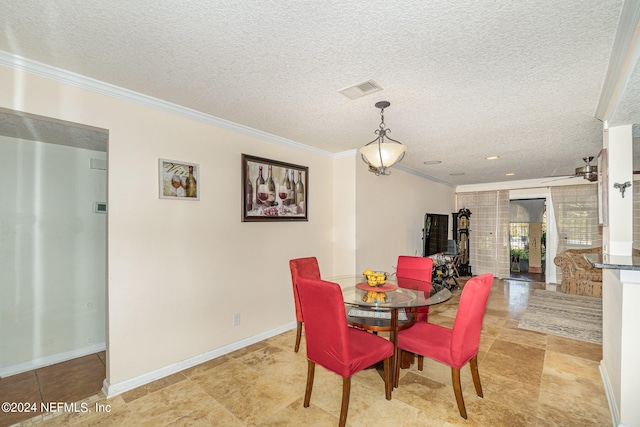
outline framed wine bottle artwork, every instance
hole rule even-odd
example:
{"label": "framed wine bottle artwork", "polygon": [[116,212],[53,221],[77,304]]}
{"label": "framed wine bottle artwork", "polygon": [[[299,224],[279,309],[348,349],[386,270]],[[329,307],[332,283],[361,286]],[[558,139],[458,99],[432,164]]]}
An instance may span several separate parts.
{"label": "framed wine bottle artwork", "polygon": [[159,197],[163,199],[196,200],[200,199],[199,165],[194,163],[190,163],[164,159],[159,159]]}
{"label": "framed wine bottle artwork", "polygon": [[242,222],[259,221],[308,221],[308,167],[242,154],[242,202]]}

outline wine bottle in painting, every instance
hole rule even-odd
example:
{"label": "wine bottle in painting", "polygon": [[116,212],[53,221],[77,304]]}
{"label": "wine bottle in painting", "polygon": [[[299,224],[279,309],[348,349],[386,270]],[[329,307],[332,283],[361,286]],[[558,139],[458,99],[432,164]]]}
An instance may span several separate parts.
{"label": "wine bottle in painting", "polygon": [[270,164],[268,167],[268,176],[266,181],[267,189],[268,187],[269,196],[266,202],[265,203],[266,206],[271,206],[275,203],[276,197],[276,190],[272,175],[272,167]]}
{"label": "wine bottle in painting", "polygon": [[256,180],[255,190],[256,192],[256,205],[259,206],[264,204],[263,200],[258,196],[258,190],[260,187],[260,185],[264,185],[265,181],[263,177],[263,168],[261,165],[259,168],[259,175]]}
{"label": "wine bottle in painting", "polygon": [[249,165],[247,163],[246,174],[245,191],[245,195],[246,201],[245,199],[246,212],[253,210],[253,188],[250,177]]}
{"label": "wine bottle in painting", "polygon": [[282,201],[284,206],[289,206],[291,202],[289,195],[292,189],[292,187],[291,183],[289,179],[289,171],[285,169],[285,178],[283,181],[283,186],[286,188],[287,194],[286,198]]}
{"label": "wine bottle in painting", "polygon": [[189,172],[187,179],[187,188],[185,189],[186,197],[197,197],[197,183],[195,178],[193,174],[193,166],[189,166],[188,168]]}
{"label": "wine bottle in painting", "polygon": [[304,212],[304,185],[302,181],[301,171],[298,171],[298,180],[296,184],[295,185],[295,201],[296,205],[300,207]]}
{"label": "wine bottle in painting", "polygon": [[292,168],[290,172],[291,176],[290,181],[291,186],[288,197],[289,203],[289,205],[295,205],[295,186],[294,171]]}

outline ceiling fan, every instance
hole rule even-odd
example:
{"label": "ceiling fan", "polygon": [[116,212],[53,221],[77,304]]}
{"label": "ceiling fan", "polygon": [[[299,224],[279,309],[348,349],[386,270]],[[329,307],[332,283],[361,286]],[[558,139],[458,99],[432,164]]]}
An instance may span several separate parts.
{"label": "ceiling fan", "polygon": [[581,158],[585,163],[585,165],[577,168],[576,167],[574,175],[554,176],[550,177],[560,179],[571,178],[577,178],[581,177],[591,182],[594,182],[598,180],[598,166],[589,164],[594,160],[594,156],[589,156]]}

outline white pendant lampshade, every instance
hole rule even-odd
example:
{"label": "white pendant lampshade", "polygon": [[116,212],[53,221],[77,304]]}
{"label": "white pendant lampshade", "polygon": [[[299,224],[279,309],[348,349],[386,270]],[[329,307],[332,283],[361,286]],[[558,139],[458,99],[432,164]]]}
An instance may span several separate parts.
{"label": "white pendant lampshade", "polygon": [[386,101],[380,101],[374,105],[381,110],[381,120],[380,127],[374,132],[379,136],[363,147],[359,149],[362,157],[363,161],[369,165],[369,170],[377,175],[389,175],[390,173],[387,169],[401,160],[404,156],[407,147],[399,142],[392,139],[387,134],[391,131],[385,127],[384,118],[384,108],[390,106],[390,103]]}
{"label": "white pendant lampshade", "polygon": [[405,152],[407,147],[401,144],[393,143],[380,143],[369,144],[364,147],[360,148],[360,152],[367,160],[371,165],[378,168],[383,167],[389,167],[396,163]]}

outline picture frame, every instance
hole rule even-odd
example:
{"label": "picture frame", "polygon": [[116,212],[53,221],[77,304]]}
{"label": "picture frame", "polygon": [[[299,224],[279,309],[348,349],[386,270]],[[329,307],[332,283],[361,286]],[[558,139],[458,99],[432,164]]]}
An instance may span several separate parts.
{"label": "picture frame", "polygon": [[608,226],[608,162],[607,149],[603,148],[598,155],[598,214],[599,224],[603,226]]}
{"label": "picture frame", "polygon": [[309,176],[308,167],[249,155],[243,153],[241,157],[242,177],[242,200],[241,204],[242,222],[295,221],[308,221],[308,182]]}
{"label": "picture frame", "polygon": [[162,199],[185,200],[198,201],[200,198],[200,186],[199,165],[195,163],[191,163],[166,159],[159,159],[159,197]]}

